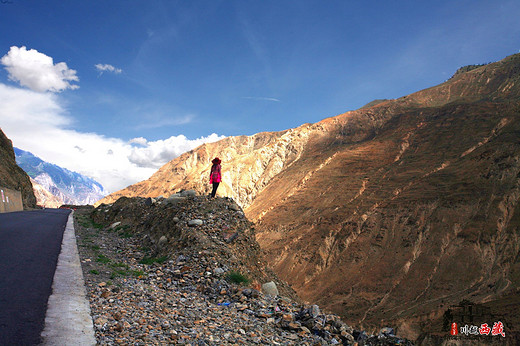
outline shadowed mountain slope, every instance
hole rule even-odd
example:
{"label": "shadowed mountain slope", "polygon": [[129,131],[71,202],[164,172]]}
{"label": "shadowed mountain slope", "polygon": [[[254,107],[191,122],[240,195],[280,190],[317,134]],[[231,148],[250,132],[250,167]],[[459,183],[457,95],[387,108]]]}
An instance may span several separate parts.
{"label": "shadowed mountain slope", "polygon": [[36,198],[34,194],[32,185],[29,176],[16,164],[14,151],[12,143],[6,136],[0,128],[0,186],[15,190],[21,192],[23,204],[24,208],[32,208],[36,207]]}

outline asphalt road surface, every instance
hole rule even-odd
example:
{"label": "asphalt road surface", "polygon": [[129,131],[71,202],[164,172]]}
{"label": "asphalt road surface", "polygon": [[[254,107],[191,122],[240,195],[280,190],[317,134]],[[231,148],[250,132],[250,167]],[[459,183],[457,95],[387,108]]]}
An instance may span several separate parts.
{"label": "asphalt road surface", "polygon": [[42,210],[7,213],[0,214],[0,345],[36,345],[40,343],[40,335],[43,329],[47,306],[47,302],[52,290],[52,284],[64,232],[70,210],[46,209]]}

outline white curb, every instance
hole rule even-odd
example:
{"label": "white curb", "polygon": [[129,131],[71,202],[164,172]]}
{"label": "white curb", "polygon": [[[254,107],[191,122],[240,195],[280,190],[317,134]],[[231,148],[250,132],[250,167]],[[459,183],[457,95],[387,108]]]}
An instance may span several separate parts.
{"label": "white curb", "polygon": [[90,306],[86,294],[85,286],[76,242],[73,219],[73,211],[69,216],[63,238],[62,245],[53,281],[51,297],[49,297],[44,329],[41,335],[44,345],[96,345],[96,342],[90,310]]}

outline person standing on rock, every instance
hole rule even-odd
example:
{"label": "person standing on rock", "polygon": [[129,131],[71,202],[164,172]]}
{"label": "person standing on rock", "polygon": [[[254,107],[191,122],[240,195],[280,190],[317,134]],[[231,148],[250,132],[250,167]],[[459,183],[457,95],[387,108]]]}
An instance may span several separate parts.
{"label": "person standing on rock", "polygon": [[211,198],[214,198],[216,194],[217,189],[221,180],[221,164],[220,166],[221,160],[217,157],[211,161],[213,164],[210,171],[210,182],[213,186],[212,192],[211,194]]}

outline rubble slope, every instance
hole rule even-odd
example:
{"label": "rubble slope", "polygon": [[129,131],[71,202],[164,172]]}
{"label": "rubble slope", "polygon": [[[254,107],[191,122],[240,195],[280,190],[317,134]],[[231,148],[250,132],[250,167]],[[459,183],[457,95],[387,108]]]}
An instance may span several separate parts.
{"label": "rubble slope", "polygon": [[83,208],[76,211],[76,227],[83,271],[86,281],[98,344],[189,344],[193,345],[272,344],[322,345],[345,344],[374,345],[391,344],[412,345],[409,341],[395,336],[393,328],[382,328],[378,334],[371,336],[346,324],[337,316],[321,310],[319,306],[302,304],[289,286],[278,278],[267,266],[255,238],[255,229],[235,202],[227,198],[209,199],[187,191],[165,199],[121,198],[112,205],[102,205],[93,211]]}

